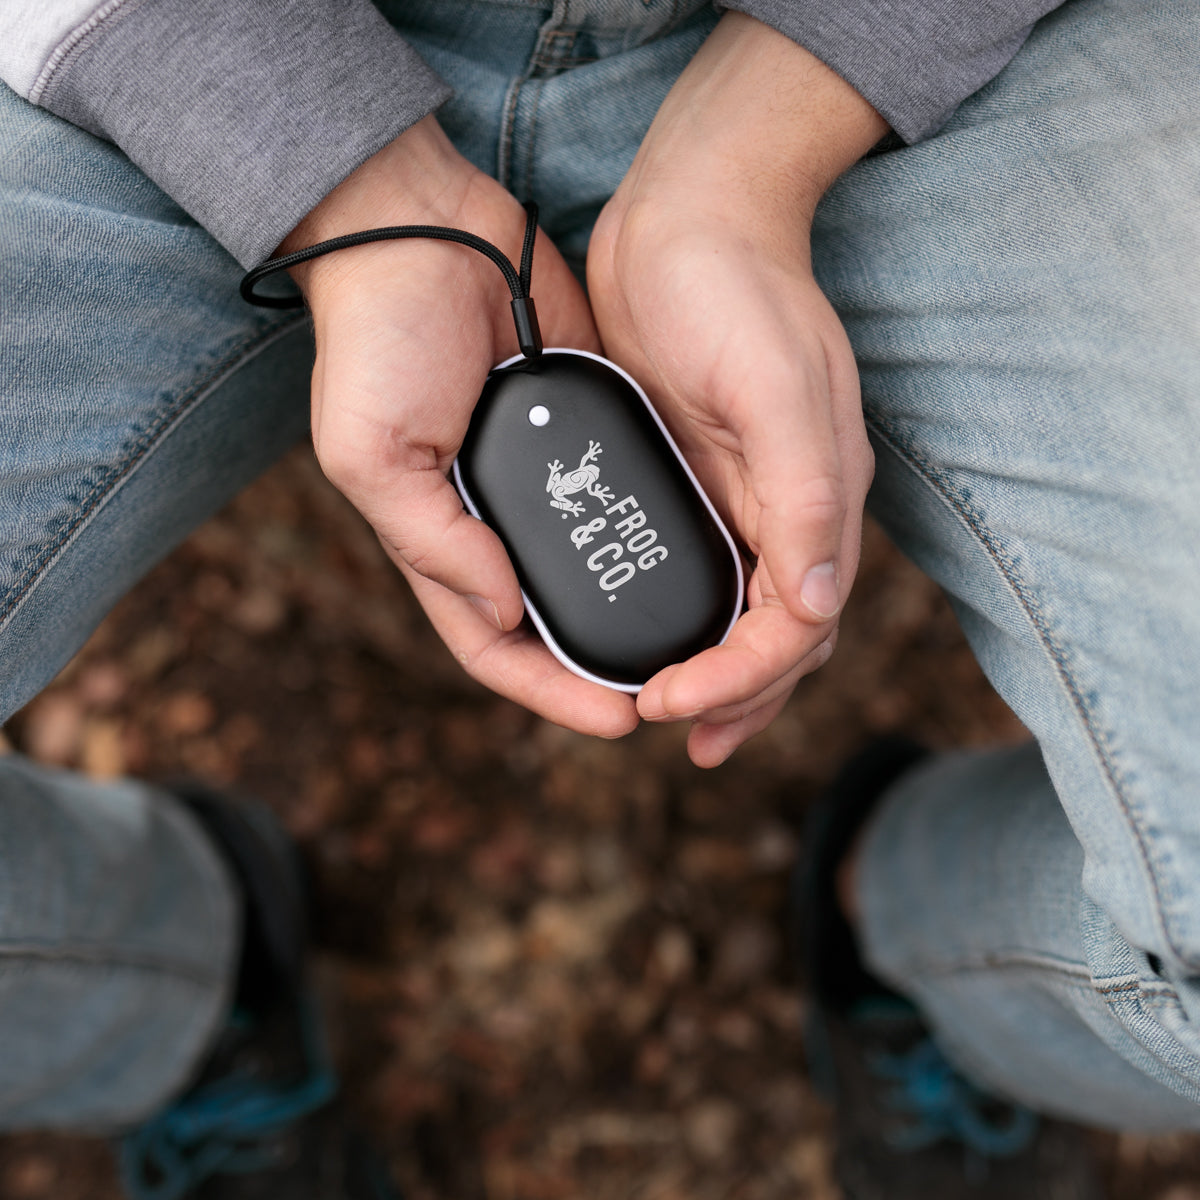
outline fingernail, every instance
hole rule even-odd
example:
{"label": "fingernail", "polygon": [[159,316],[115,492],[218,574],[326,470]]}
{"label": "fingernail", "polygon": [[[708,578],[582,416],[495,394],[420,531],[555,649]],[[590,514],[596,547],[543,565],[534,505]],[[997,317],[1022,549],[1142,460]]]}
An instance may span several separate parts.
{"label": "fingernail", "polygon": [[801,591],[801,598],[805,605],[818,617],[826,619],[835,615],[840,607],[835,564],[829,562],[810,569],[804,580]]}
{"label": "fingernail", "polygon": [[469,594],[467,598],[476,610],[490,623],[503,631],[503,627],[497,607],[491,600],[479,595]]}
{"label": "fingernail", "polygon": [[642,719],[650,722],[661,721],[673,722],[692,719],[705,712],[705,707],[701,706],[683,713],[669,711],[659,705],[654,711],[641,713]]}
{"label": "fingernail", "polygon": [[650,713],[642,714],[644,720],[652,722],[670,722],[678,719],[676,714],[670,712],[660,705]]}

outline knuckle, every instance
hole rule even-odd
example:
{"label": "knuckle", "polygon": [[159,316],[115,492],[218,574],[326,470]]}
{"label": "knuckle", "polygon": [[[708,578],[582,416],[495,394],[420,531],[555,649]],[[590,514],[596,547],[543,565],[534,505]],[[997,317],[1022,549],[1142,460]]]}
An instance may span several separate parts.
{"label": "knuckle", "polygon": [[810,522],[832,525],[839,524],[846,513],[845,490],[841,479],[830,474],[810,479],[800,486],[797,498],[799,508]]}
{"label": "knuckle", "polygon": [[427,578],[435,578],[435,553],[433,544],[420,545],[411,540],[392,542],[394,548],[412,570]]}
{"label": "knuckle", "polygon": [[330,482],[341,491],[348,493],[355,492],[368,473],[363,470],[362,458],[343,443],[325,441],[317,447],[317,458],[323,472]]}
{"label": "knuckle", "polygon": [[400,475],[438,469],[436,450],[431,447],[414,443],[401,430],[367,423],[364,428],[342,427],[336,436],[326,435],[315,441],[316,455],[324,473],[340,489],[356,488],[362,490],[377,487],[381,480],[393,479]]}
{"label": "knuckle", "polygon": [[862,450],[862,486],[864,493],[868,490],[875,476],[876,468],[876,455],[870,444],[865,438]]}
{"label": "knuckle", "polygon": [[810,672],[814,672],[827,664],[834,654],[836,642],[836,635],[827,640],[817,647],[812,656]]}
{"label": "knuckle", "polygon": [[[459,521],[466,517],[465,510],[460,508],[443,520],[440,513],[429,513],[424,522],[420,524],[407,520],[403,531],[398,530],[388,541],[413,571],[438,582],[444,582],[442,575],[452,564],[454,555],[454,538]],[[415,514],[408,512],[409,519]]]}

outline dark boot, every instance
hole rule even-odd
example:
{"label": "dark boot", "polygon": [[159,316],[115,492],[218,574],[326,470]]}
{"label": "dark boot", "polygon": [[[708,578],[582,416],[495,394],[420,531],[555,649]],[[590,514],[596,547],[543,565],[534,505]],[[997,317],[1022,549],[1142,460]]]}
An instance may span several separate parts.
{"label": "dark boot", "polygon": [[837,873],[887,788],[926,756],[920,747],[895,739],[876,743],[851,763],[811,811],[804,857],[794,877],[794,912],[809,995],[806,1044],[812,1081],[835,1106],[837,1139],[834,1170],[848,1200],[1099,1200],[1102,1194],[1088,1136],[1076,1127],[1040,1118],[1028,1109],[987,1093],[962,1076],[943,1056],[917,1008],[870,973],[859,954],[855,936],[838,903]]}
{"label": "dark boot", "polygon": [[337,1089],[318,1006],[305,977],[308,917],[304,875],[296,848],[266,807],[190,784],[173,789],[214,840],[238,883],[244,902],[243,944],[234,1006],[225,1030],[193,1085],[167,1108],[122,1139],[120,1151],[123,1184],[133,1200],[398,1200],[382,1161],[348,1125],[336,1097]]}

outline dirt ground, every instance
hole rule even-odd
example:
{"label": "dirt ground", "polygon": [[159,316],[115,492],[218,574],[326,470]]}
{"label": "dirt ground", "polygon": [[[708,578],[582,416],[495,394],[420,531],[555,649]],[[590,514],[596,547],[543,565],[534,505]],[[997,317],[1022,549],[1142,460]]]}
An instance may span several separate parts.
{"label": "dirt ground", "polygon": [[[100,777],[198,775],[263,797],[301,841],[319,879],[321,975],[336,1007],[341,1066],[352,1103],[386,1149],[410,1200],[836,1200],[829,1172],[829,1115],[806,1081],[800,1035],[803,1005],[782,933],[786,883],[806,806],[853,749],[880,732],[900,730],[939,747],[1013,742],[1027,735],[982,678],[941,595],[869,527],[862,570],[833,662],[803,685],[775,725],[714,772],[688,765],[682,728],[645,727],[617,743],[586,739],[545,723],[471,684],[441,645],[361,521],[323,481],[308,451],[297,451],[167,559],[113,613],[59,680],[4,729],[7,747]],[[101,1141],[37,1134],[0,1139],[0,1200],[114,1200],[119,1195],[108,1150]],[[1200,1138],[1097,1137],[1113,1200],[1200,1200]]]}

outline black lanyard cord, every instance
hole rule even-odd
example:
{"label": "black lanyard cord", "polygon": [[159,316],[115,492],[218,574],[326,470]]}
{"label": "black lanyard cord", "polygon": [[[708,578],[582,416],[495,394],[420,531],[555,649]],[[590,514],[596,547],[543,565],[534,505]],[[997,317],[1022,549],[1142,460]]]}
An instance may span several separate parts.
{"label": "black lanyard cord", "polygon": [[240,295],[249,303],[268,308],[300,308],[305,303],[302,296],[272,296],[256,293],[254,289],[258,282],[276,273],[329,253],[355,246],[379,241],[412,238],[430,238],[465,245],[485,255],[501,270],[512,296],[511,305],[521,353],[528,358],[536,358],[542,353],[542,341],[534,303],[530,294],[533,254],[537,230],[537,205],[531,201],[525,204],[526,224],[519,272],[507,256],[492,243],[474,234],[449,227],[417,225],[378,228],[340,236],[265,262],[245,274],[240,285]]}

